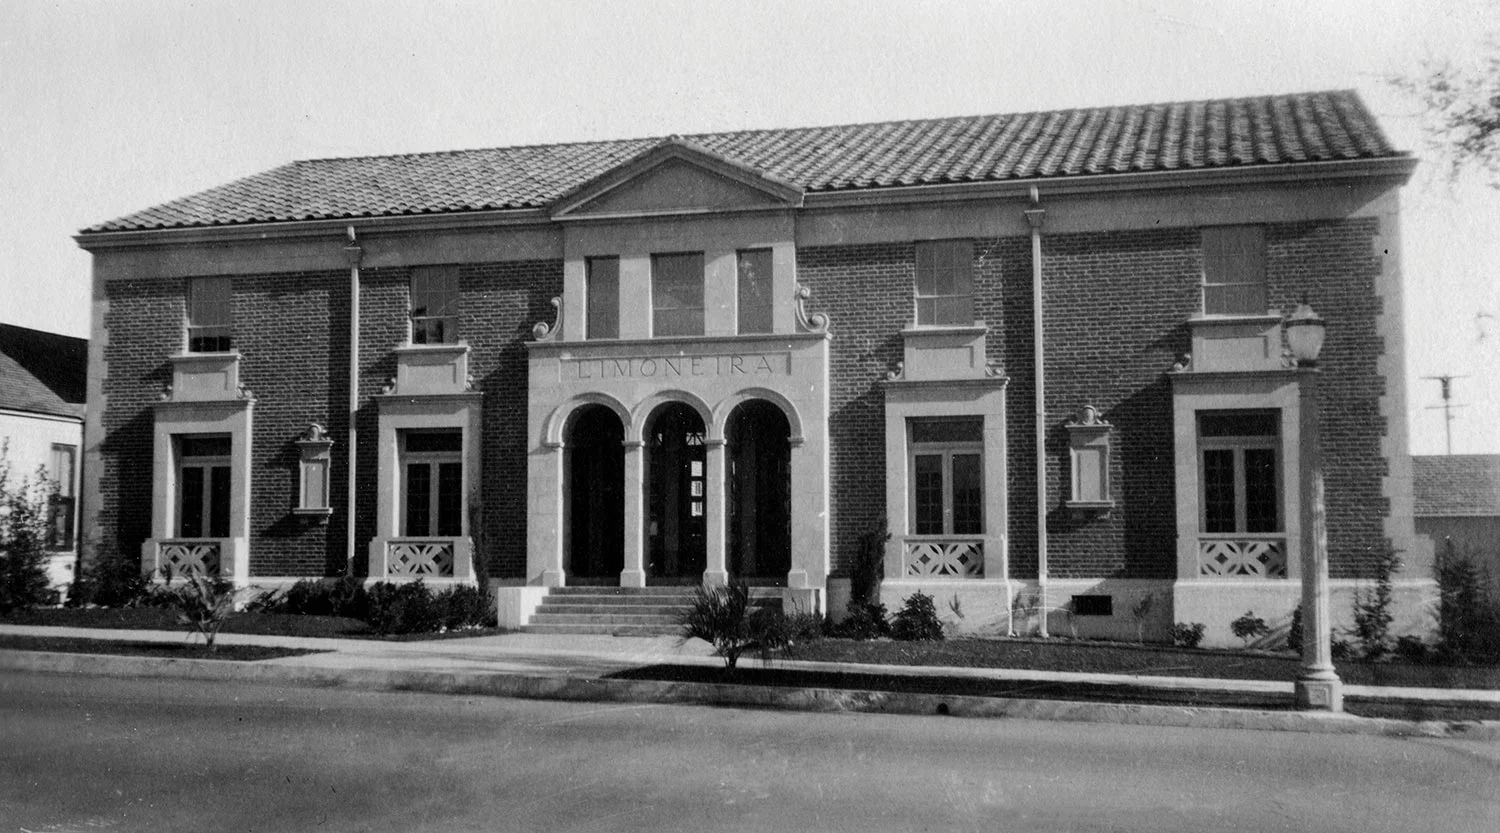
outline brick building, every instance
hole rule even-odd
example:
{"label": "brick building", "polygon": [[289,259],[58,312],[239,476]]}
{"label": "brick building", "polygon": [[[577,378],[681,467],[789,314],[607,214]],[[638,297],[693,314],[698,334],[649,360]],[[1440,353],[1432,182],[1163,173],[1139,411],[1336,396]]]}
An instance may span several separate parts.
{"label": "brick building", "polygon": [[1413,534],[1404,408],[1398,191],[1416,162],[1393,148],[1351,91],[1227,100],[294,163],[82,231],[77,241],[95,257],[86,526],[95,540],[142,557],[142,567],[198,565],[259,586],[347,572],[376,579],[475,580],[477,567],[500,585],[506,621],[523,623],[549,587],[679,585],[737,577],[782,589],[788,605],[841,612],[861,537],[888,524],[882,596],[889,605],[922,588],[961,630],[992,633],[1050,625],[1052,632],[1165,634],[1173,621],[1204,621],[1214,642],[1245,609],[1284,625],[1297,598],[1300,537],[1298,372],[1283,358],[1284,317],[1304,299],[1329,323],[1320,384],[1330,560],[1335,592],[1348,592],[1389,546],[1409,552],[1403,599],[1412,613],[1429,583]]}

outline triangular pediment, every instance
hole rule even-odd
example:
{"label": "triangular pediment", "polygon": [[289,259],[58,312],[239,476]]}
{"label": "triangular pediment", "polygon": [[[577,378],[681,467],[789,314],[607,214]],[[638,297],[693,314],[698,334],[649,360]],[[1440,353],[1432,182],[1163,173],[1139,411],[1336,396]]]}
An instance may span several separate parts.
{"label": "triangular pediment", "polygon": [[554,219],[619,217],[706,213],[787,208],[801,205],[802,189],[676,138],[667,141],[587,182],[555,201],[551,213]]}

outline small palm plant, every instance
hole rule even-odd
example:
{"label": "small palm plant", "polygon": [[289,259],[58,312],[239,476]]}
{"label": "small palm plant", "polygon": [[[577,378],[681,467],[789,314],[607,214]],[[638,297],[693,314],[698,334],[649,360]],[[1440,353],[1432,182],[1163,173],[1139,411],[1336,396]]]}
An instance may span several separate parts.
{"label": "small palm plant", "polygon": [[724,659],[727,669],[734,669],[740,657],[753,641],[749,610],[749,589],[742,580],[725,585],[701,586],[695,588],[691,606],[683,611],[679,620],[683,633],[683,639],[699,638],[713,645],[716,653]]}
{"label": "small palm plant", "polygon": [[177,608],[179,623],[188,626],[195,632],[203,635],[205,642],[211,651],[216,650],[215,638],[234,611],[235,592],[229,583],[208,578],[194,570],[185,574],[184,583],[171,594],[172,603]]}

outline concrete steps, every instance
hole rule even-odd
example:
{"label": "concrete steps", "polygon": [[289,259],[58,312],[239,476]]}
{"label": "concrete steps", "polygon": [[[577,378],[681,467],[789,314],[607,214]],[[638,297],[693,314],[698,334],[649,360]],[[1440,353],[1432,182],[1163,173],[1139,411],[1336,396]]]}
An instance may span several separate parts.
{"label": "concrete steps", "polygon": [[[682,631],[679,622],[683,612],[691,607],[693,587],[655,587],[633,588],[576,586],[551,589],[522,631],[529,633],[550,634],[581,634],[631,636],[679,635]],[[773,587],[750,588],[750,606],[780,608],[781,589]]]}

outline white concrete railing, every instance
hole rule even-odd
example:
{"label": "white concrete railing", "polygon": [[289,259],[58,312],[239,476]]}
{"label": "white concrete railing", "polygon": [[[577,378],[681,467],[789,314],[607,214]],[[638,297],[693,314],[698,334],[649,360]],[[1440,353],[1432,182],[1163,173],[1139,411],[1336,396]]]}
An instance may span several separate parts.
{"label": "white concrete railing", "polygon": [[155,568],[166,575],[174,577],[195,573],[207,577],[221,576],[222,564],[222,542],[218,539],[167,539],[158,541]]}
{"label": "white concrete railing", "polygon": [[386,575],[393,576],[436,577],[453,577],[455,573],[455,547],[452,539],[406,538],[390,540],[387,544]]}
{"label": "white concrete railing", "polygon": [[978,538],[946,536],[908,536],[904,541],[904,576],[909,577],[971,578],[982,578],[984,573],[983,540]]}
{"label": "white concrete railing", "polygon": [[1285,535],[1261,535],[1239,534],[1218,536],[1204,534],[1199,537],[1198,553],[1199,575],[1203,577],[1226,578],[1286,578],[1288,574]]}

